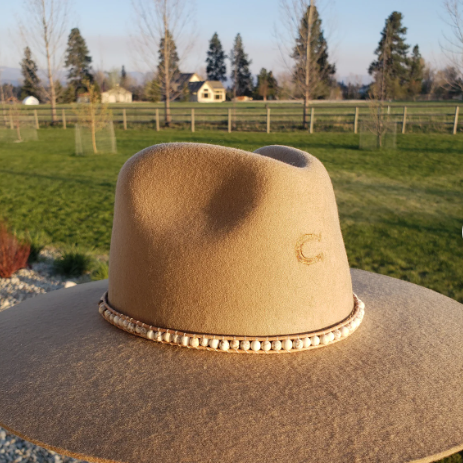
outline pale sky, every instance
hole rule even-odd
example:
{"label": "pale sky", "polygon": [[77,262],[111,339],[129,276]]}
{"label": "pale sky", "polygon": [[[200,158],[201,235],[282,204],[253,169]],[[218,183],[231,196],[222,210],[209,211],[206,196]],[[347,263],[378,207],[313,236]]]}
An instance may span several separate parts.
{"label": "pale sky", "polygon": [[[404,25],[408,28],[407,41],[411,46],[418,44],[425,59],[438,66],[444,63],[440,45],[443,41],[443,34],[450,29],[444,21],[445,15],[441,0],[330,0],[328,7],[322,10],[322,20],[329,36],[328,49],[331,61],[336,63],[338,79],[356,75],[366,76],[368,66],[374,57],[373,52],[377,45],[386,18],[394,9],[404,15]],[[273,70],[276,74],[285,70],[278,50],[274,27],[279,25],[279,0],[196,0],[196,10],[197,38],[193,48],[181,65],[181,72],[200,71],[204,69],[208,42],[213,33],[217,32],[226,52],[230,50],[235,36],[238,32],[242,34],[245,50],[252,61],[251,70],[256,75],[262,67]],[[131,0],[73,0],[73,20],[69,27],[79,27],[88,45],[95,69],[109,70],[125,65],[127,71],[143,71],[134,60],[130,37],[134,32],[132,21],[133,13]],[[23,16],[23,3],[0,0],[0,66],[18,68],[22,56],[16,35],[16,16]]]}

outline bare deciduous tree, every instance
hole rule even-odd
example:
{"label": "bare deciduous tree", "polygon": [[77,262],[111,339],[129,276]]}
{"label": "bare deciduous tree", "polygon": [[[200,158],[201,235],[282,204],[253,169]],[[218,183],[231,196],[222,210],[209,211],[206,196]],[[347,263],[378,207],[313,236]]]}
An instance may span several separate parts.
{"label": "bare deciduous tree", "polygon": [[193,16],[195,3],[191,0],[132,0],[135,13],[135,23],[136,33],[134,41],[139,60],[152,72],[156,74],[161,86],[165,109],[165,123],[167,127],[171,124],[170,101],[178,97],[183,92],[183,87],[177,85],[178,75],[178,70],[173,62],[177,57],[176,47],[181,48],[184,55],[194,44],[194,25]]}
{"label": "bare deciduous tree", "polygon": [[[19,20],[19,30],[23,40],[31,50],[35,58],[39,59],[38,64],[40,69],[46,73],[48,85],[42,85],[42,91],[45,99],[50,102],[53,123],[57,121],[56,114],[56,92],[55,83],[58,77],[58,71],[62,68],[66,35],[69,22],[70,4],[69,0],[25,0],[24,4],[25,16],[26,20]],[[42,55],[42,61],[38,58]]]}

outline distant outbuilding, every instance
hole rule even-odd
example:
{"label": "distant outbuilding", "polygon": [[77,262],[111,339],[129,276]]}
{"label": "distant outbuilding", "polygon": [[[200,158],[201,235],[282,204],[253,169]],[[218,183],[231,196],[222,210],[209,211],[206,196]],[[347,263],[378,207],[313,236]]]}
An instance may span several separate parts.
{"label": "distant outbuilding", "polygon": [[115,87],[101,94],[101,99],[102,103],[132,103],[132,93],[124,88],[117,85]]}
{"label": "distant outbuilding", "polygon": [[36,97],[32,96],[28,96],[22,100],[22,104],[27,105],[38,105],[40,104],[38,99]]}

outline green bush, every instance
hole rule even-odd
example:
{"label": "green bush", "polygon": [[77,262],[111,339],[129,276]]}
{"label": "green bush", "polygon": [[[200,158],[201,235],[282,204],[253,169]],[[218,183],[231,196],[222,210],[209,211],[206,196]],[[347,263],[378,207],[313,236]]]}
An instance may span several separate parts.
{"label": "green bush", "polygon": [[65,250],[60,257],[55,260],[53,266],[55,273],[61,274],[67,277],[78,277],[91,272],[95,262],[92,256],[87,252],[78,248],[78,247],[74,245]]}
{"label": "green bush", "polygon": [[44,232],[40,231],[38,232],[26,232],[25,236],[25,240],[30,246],[30,252],[28,262],[30,264],[38,261],[39,255],[42,250],[46,245],[50,243],[50,238]]}
{"label": "green bush", "polygon": [[96,267],[91,274],[91,279],[94,281],[103,280],[108,278],[109,272],[109,267],[107,262],[102,261],[98,261],[96,265]]}

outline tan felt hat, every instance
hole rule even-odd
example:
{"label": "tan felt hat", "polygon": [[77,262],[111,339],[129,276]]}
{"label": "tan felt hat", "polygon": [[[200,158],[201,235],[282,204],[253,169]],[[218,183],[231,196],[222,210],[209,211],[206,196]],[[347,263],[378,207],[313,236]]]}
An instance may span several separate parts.
{"label": "tan felt hat", "polygon": [[127,161],[118,178],[110,259],[110,279],[36,297],[0,314],[0,424],[21,437],[64,454],[98,462],[296,461],[430,462],[463,449],[463,305],[427,289],[381,275],[349,269],[341,233],[333,190],[326,170],[316,158],[302,151],[280,146],[264,147],[253,153],[210,145],[168,144],[147,148]]}

